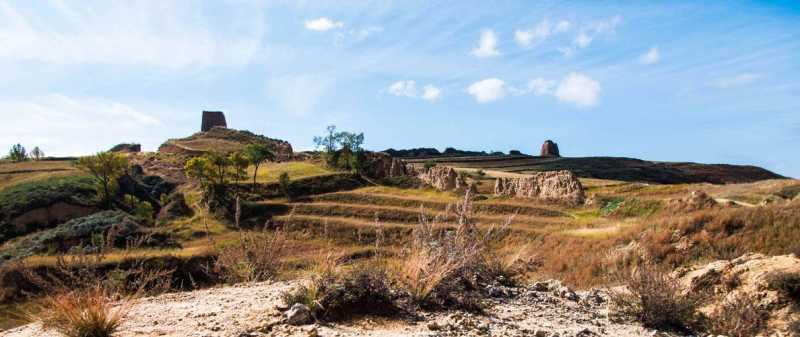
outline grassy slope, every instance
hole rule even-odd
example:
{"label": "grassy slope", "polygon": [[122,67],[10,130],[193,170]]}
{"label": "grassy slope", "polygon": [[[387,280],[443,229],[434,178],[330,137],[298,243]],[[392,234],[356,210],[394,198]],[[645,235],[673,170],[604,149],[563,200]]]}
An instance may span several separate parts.
{"label": "grassy slope", "polygon": [[74,166],[71,161],[27,161],[19,163],[0,162],[0,190],[7,188],[20,183],[45,179],[56,176],[70,176],[82,174]]}

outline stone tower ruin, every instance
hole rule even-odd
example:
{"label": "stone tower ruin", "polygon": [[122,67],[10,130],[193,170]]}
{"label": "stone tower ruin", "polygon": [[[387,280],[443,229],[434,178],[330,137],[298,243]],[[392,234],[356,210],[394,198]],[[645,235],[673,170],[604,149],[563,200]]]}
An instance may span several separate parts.
{"label": "stone tower ruin", "polygon": [[560,157],[559,149],[557,144],[551,140],[546,140],[541,147],[540,156],[543,157]]}
{"label": "stone tower ruin", "polygon": [[216,126],[226,128],[227,126],[225,117],[223,112],[219,111],[203,111],[202,114],[201,132],[205,132]]}

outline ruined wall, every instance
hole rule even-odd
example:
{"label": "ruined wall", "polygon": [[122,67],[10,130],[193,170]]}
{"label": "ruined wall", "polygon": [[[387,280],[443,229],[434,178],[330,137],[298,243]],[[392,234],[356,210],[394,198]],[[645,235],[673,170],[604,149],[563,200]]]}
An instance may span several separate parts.
{"label": "ruined wall", "polygon": [[227,128],[226,120],[223,112],[219,111],[203,111],[202,114],[201,132],[205,132],[216,126]]}
{"label": "ruined wall", "polygon": [[583,188],[577,176],[571,171],[561,170],[563,171],[554,171],[534,173],[530,177],[520,178],[497,178],[495,183],[494,194],[497,196],[504,196],[541,199],[547,200],[564,201],[574,203],[583,203],[585,199]]}
{"label": "ruined wall", "polygon": [[560,157],[559,149],[557,144],[551,140],[546,140],[541,147],[540,154],[540,156],[545,157]]}

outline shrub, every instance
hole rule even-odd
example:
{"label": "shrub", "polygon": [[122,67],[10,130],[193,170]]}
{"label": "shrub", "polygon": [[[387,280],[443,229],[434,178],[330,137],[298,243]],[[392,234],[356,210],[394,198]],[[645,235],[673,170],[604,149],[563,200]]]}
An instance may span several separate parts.
{"label": "shrub", "polygon": [[783,295],[791,299],[797,303],[800,303],[800,273],[784,272],[773,272],[767,276],[767,282],[770,288],[779,292]]}
{"label": "shrub", "polygon": [[276,276],[282,264],[281,259],[286,251],[286,238],[284,232],[276,232],[270,233],[265,230],[260,232],[240,232],[239,238],[236,243],[219,248],[217,258],[214,265],[214,271],[228,283],[251,282],[256,282],[268,280]]}
{"label": "shrub", "polygon": [[293,194],[292,196],[291,184],[289,176],[287,172],[282,172],[279,176],[278,180],[279,188],[281,192],[288,200],[292,200]]}
{"label": "shrub", "polygon": [[726,301],[714,311],[708,323],[708,329],[710,333],[732,337],[747,337],[756,335],[765,327],[766,313],[754,305],[759,300],[752,295],[742,295]]}
{"label": "shrub", "polygon": [[627,290],[612,293],[611,298],[619,313],[636,318],[647,327],[662,329],[673,329],[681,331],[690,331],[692,326],[696,323],[696,309],[700,298],[694,294],[682,294],[678,280],[667,273],[651,262],[643,262],[633,269],[630,274],[622,277],[622,282]]}
{"label": "shrub", "polygon": [[84,289],[52,295],[44,299],[39,313],[34,316],[42,321],[43,328],[55,330],[67,337],[103,337],[112,336],[119,327],[126,315],[128,304],[124,302],[120,305],[115,305],[109,295],[100,285],[88,289]]}
{"label": "shrub", "polygon": [[429,170],[437,165],[435,161],[431,160],[425,160],[423,164],[423,165],[425,172],[429,171]]}
{"label": "shrub", "polygon": [[492,229],[482,232],[476,227],[471,217],[472,211],[472,202],[471,193],[467,190],[463,203],[456,206],[456,215],[458,222],[455,229],[447,229],[435,217],[431,222],[421,213],[419,226],[413,231],[413,237],[402,258],[398,271],[398,280],[415,304],[425,307],[457,306],[469,309],[477,309],[474,297],[478,282],[492,282],[497,275],[493,273],[492,262],[489,246],[504,236],[510,223],[510,219],[498,230]]}
{"label": "shrub", "polygon": [[337,266],[334,259],[330,255],[322,263],[310,282],[293,291],[283,293],[282,298],[285,303],[290,306],[297,303],[303,304],[309,307],[313,316],[319,320],[337,320],[365,314],[378,315],[389,315],[398,311],[395,305],[395,296],[388,281],[388,275],[383,268],[376,266],[360,266],[344,271]]}

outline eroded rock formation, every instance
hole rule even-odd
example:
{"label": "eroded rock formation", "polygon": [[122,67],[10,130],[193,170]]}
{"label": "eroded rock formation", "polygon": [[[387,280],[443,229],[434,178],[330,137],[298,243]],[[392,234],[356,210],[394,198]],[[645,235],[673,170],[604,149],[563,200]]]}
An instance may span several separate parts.
{"label": "eroded rock formation", "polygon": [[370,152],[366,154],[366,159],[364,167],[364,173],[371,178],[381,179],[393,177],[405,176],[410,174],[409,173],[404,162],[403,161],[388,154],[381,152]]}
{"label": "eroded rock formation", "polygon": [[463,176],[459,175],[456,170],[451,167],[443,166],[435,166],[417,173],[418,178],[424,183],[442,191],[462,190],[470,187],[467,183]]}
{"label": "eroded rock formation", "polygon": [[216,126],[226,128],[227,126],[225,117],[223,111],[203,111],[202,114],[201,132],[205,132],[210,130]]}
{"label": "eroded rock formation", "polygon": [[546,140],[541,147],[540,154],[540,156],[545,157],[560,157],[559,149],[557,144],[551,140]]}
{"label": "eroded rock formation", "polygon": [[573,172],[564,170],[562,171],[554,171],[535,173],[529,177],[521,178],[497,178],[495,183],[494,194],[497,196],[505,196],[563,201],[578,203],[582,203],[585,198],[582,186],[578,178]]}

